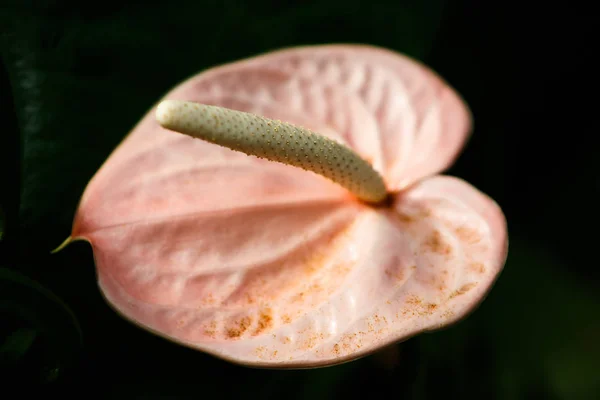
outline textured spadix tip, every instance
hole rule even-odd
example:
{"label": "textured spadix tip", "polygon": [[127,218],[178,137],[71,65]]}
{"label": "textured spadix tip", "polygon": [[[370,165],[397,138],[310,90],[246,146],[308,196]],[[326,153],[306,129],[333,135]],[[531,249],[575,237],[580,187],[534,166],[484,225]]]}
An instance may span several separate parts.
{"label": "textured spadix tip", "polygon": [[241,111],[180,100],[165,100],[158,105],[155,118],[162,127],[257,157],[298,167],[321,175],[344,187],[360,199],[367,202],[379,204],[387,198],[387,190],[382,177],[369,163],[348,147],[316,132],[284,122]]}
{"label": "textured spadix tip", "polygon": [[158,123],[162,126],[167,129],[177,129],[177,122],[181,120],[177,118],[179,109],[180,110],[181,106],[180,102],[172,100],[166,100],[159,103],[157,107],[155,115]]}

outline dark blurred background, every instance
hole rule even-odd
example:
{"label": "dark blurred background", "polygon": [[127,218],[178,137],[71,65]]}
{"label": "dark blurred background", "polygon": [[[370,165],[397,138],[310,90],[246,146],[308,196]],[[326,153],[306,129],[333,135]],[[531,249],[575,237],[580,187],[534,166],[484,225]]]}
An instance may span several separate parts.
{"label": "dark blurred background", "polygon": [[[597,66],[591,56],[598,51],[596,16],[590,11],[568,3],[417,0],[407,1],[168,1],[162,2],[3,0],[0,4],[0,114],[0,233],[0,313],[1,382],[15,385],[21,393],[38,388],[60,395],[121,399],[271,398],[294,399],[342,399],[389,396],[401,399],[600,399],[599,215]],[[80,242],[55,255],[48,254],[69,234],[75,208],[87,182],[119,142],[155,101],[180,81],[209,67],[291,45],[335,43],[369,43],[408,54],[429,64],[463,95],[474,113],[475,131],[466,149],[449,174],[459,176],[490,195],[501,205],[508,219],[510,246],[506,267],[487,299],[469,318],[444,331],[421,335],[380,354],[339,366],[316,370],[278,371],[245,369],[159,339],[121,319],[104,303],[97,288],[91,247]]]}

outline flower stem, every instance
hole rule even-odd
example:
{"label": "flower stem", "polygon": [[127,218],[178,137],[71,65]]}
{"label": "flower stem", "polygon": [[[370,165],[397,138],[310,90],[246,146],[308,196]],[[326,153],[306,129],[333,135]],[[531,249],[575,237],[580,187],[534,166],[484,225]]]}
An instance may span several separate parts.
{"label": "flower stem", "polygon": [[371,203],[378,203],[386,200],[387,194],[384,182],[379,173],[372,168],[370,164],[349,148],[322,135],[294,125],[244,112],[186,101],[166,100],[157,105],[156,118],[162,127],[251,155],[294,166],[319,174],[344,187],[361,200]]}

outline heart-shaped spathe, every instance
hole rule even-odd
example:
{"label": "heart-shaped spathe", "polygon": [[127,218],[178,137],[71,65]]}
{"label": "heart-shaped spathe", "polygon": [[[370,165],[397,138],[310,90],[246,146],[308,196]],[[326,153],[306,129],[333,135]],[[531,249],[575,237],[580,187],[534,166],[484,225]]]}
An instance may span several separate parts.
{"label": "heart-shaped spathe", "polygon": [[105,163],[85,189],[74,222],[72,238],[88,240],[93,246],[100,288],[109,303],[130,321],[169,339],[240,364],[278,368],[323,366],[348,361],[424,331],[440,328],[458,320],[479,304],[503,268],[507,252],[506,222],[500,208],[489,198],[461,179],[434,175],[450,165],[463,146],[470,129],[470,114],[459,96],[430,69],[400,54],[369,46],[329,45],[287,49],[214,68],[195,76],[173,89],[165,98],[192,101],[245,111],[303,126],[346,144],[368,161],[383,176],[389,191],[395,193],[390,207],[373,208],[359,202],[335,184],[311,172],[257,158],[165,130],[155,120],[153,107]]}

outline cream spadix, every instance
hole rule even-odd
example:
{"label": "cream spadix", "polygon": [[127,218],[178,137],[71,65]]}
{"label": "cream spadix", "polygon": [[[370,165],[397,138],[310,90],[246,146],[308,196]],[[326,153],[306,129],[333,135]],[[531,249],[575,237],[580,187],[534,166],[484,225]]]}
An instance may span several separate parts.
{"label": "cream spadix", "polygon": [[298,167],[321,175],[344,187],[361,200],[372,203],[378,203],[386,199],[387,193],[384,182],[379,173],[372,168],[370,164],[349,148],[327,137],[304,128],[280,121],[273,120],[249,113],[220,107],[179,100],[164,100],[157,106],[156,119],[164,128],[181,133],[254,156]]}

